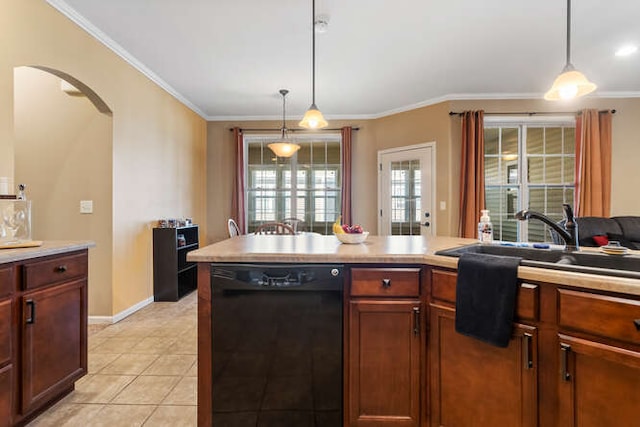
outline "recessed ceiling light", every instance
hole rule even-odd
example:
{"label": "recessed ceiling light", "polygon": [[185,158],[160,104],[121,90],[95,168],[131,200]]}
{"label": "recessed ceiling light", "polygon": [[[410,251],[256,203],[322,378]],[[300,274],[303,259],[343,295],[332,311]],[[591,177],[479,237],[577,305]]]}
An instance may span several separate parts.
{"label": "recessed ceiling light", "polygon": [[618,49],[615,53],[616,56],[628,56],[634,53],[638,50],[638,47],[634,45],[627,45]]}

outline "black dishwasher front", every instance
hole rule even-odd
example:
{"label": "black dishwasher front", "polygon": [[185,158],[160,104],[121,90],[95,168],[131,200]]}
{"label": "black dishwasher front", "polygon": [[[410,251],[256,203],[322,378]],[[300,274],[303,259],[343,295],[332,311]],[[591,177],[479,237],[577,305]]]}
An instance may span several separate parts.
{"label": "black dishwasher front", "polygon": [[342,398],[343,288],[344,266],[329,264],[212,264],[212,314],[213,332],[212,401],[214,426],[260,427],[264,426],[299,427],[336,427],[342,425]]}

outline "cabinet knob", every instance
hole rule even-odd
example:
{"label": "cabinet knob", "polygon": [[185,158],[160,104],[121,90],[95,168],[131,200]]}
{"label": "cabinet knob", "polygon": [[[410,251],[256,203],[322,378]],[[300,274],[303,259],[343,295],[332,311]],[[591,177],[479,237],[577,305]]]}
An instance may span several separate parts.
{"label": "cabinet knob", "polygon": [[55,271],[59,273],[63,273],[67,271],[67,266],[65,265],[60,265],[55,268]]}
{"label": "cabinet knob", "polygon": [[640,319],[636,319],[633,321],[635,326],[638,331],[640,331]]}
{"label": "cabinet knob", "polygon": [[389,288],[391,285],[391,280],[389,279],[382,279],[382,284],[383,288]]}

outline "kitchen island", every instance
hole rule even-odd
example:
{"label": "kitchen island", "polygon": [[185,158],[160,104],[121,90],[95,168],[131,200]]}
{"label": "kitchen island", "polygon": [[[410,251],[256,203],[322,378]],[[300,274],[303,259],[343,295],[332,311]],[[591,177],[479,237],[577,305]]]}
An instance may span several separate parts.
{"label": "kitchen island", "polygon": [[[448,237],[370,236],[363,245],[341,245],[334,236],[265,236],[236,237],[190,252],[189,261],[198,262],[198,367],[198,408],[199,426],[212,425],[211,390],[211,263],[345,263],[344,358],[344,426],[511,425],[582,425],[583,419],[598,425],[635,425],[635,409],[640,403],[637,391],[640,374],[640,280],[529,267],[518,267],[519,288],[516,319],[510,346],[504,350],[455,333],[453,328],[457,258],[435,255],[436,251],[474,243],[474,240]],[[593,405],[600,399],[609,403],[605,409]],[[380,348],[394,348],[394,354],[381,354]],[[611,400],[612,389],[619,398]]]}
{"label": "kitchen island", "polygon": [[88,250],[95,243],[86,241],[45,241],[41,246],[28,248],[0,249],[0,426],[22,426],[74,389],[74,382],[87,373],[87,296]]}

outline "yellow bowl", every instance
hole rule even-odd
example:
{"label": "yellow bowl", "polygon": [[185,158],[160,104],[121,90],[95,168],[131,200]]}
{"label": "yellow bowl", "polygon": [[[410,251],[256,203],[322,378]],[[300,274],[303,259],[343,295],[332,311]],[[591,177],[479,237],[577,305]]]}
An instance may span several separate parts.
{"label": "yellow bowl", "polygon": [[363,243],[367,238],[370,233],[366,231],[362,233],[342,233],[334,234],[340,242],[350,244],[356,244]]}

